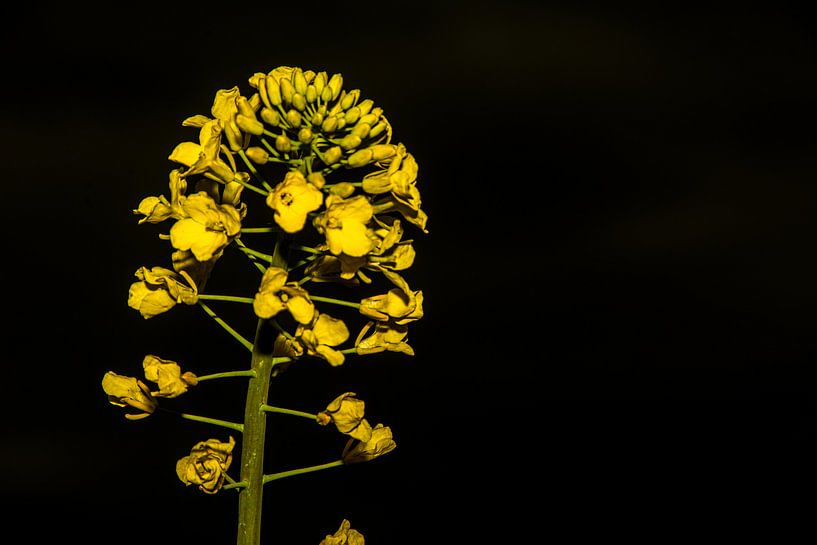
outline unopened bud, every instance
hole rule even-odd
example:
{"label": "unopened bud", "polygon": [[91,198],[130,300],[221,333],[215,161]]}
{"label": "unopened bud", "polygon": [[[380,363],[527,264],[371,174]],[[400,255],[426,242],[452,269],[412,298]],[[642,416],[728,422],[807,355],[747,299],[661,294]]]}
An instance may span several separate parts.
{"label": "unopened bud", "polygon": [[377,120],[378,116],[374,114],[369,113],[360,117],[359,122],[368,124],[371,126],[373,126]]}
{"label": "unopened bud", "polygon": [[390,144],[379,144],[370,147],[373,153],[373,159],[376,161],[380,161],[391,157],[396,154],[397,146]]}
{"label": "unopened bud", "polygon": [[321,127],[322,131],[329,133],[336,131],[338,121],[336,117],[332,116],[333,117],[328,117],[322,122]]}
{"label": "unopened bud", "polygon": [[356,168],[364,166],[372,161],[373,157],[373,151],[369,148],[364,148],[366,149],[361,149],[353,153],[348,159],[348,165],[352,168]]}
{"label": "unopened bud", "polygon": [[316,171],[311,173],[312,174],[307,175],[306,180],[318,189],[322,189],[325,184],[325,178],[321,173]]}
{"label": "unopened bud", "polygon": [[373,126],[368,135],[373,138],[378,136],[386,129],[387,125],[386,121],[381,120],[377,124]]}
{"label": "unopened bud", "polygon": [[280,115],[276,110],[266,107],[261,110],[260,115],[263,121],[272,126],[278,126],[280,122]]}
{"label": "unopened bud", "polygon": [[277,82],[271,75],[266,75],[266,85],[268,98],[271,106],[278,106],[282,104],[282,98],[279,84]]}
{"label": "unopened bud", "polygon": [[374,103],[371,99],[366,99],[357,104],[357,106],[360,110],[361,116],[364,116],[370,113]]}
{"label": "unopened bud", "polygon": [[255,72],[248,80],[248,82],[251,87],[258,89],[265,83],[266,74],[259,72]]}
{"label": "unopened bud", "polygon": [[321,99],[324,103],[328,102],[332,100],[332,89],[327,86],[323,88],[320,95]]}
{"label": "unopened bud", "polygon": [[253,113],[255,113],[261,106],[261,100],[258,92],[252,94],[248,100],[250,106]]}
{"label": "unopened bud", "polygon": [[313,82],[312,81],[314,80],[316,73],[312,70],[307,70],[303,72],[305,79],[308,84]]}
{"label": "unopened bud", "polygon": [[346,122],[344,117],[342,116],[338,116],[337,118],[338,122],[337,126],[337,130],[341,130],[342,129],[346,126]]}
{"label": "unopened bud", "polygon": [[253,108],[247,98],[243,96],[236,97],[236,104],[238,111],[238,113],[251,119],[255,119],[255,113]]}
{"label": "unopened bud", "polygon": [[364,139],[368,137],[371,127],[366,123],[358,123],[352,130],[350,134],[358,137]]}
{"label": "unopened bud", "polygon": [[333,146],[326,151],[323,155],[324,162],[328,165],[331,165],[337,162],[341,157],[343,152],[339,146]]}
{"label": "unopened bud", "polygon": [[250,118],[239,113],[236,117],[236,123],[242,131],[258,136],[262,135],[264,130],[263,124],[256,119]]}
{"label": "unopened bud", "polygon": [[295,93],[292,98],[292,103],[295,108],[300,111],[304,110],[306,106],[306,99],[304,94],[299,93]]}
{"label": "unopened bud", "polygon": [[308,103],[314,103],[317,99],[318,94],[316,89],[314,85],[310,84],[307,88],[305,96]]}
{"label": "unopened bud", "polygon": [[300,127],[302,119],[300,114],[297,110],[291,109],[286,112],[286,118],[289,124],[294,128]]}
{"label": "unopened bud", "polygon": [[304,127],[299,130],[298,135],[298,140],[302,143],[307,144],[312,141],[313,135],[312,131],[309,127]]}
{"label": "unopened bud", "polygon": [[255,146],[248,148],[245,152],[246,156],[253,162],[257,164],[262,165],[267,163],[269,159],[269,154],[265,149]]}
{"label": "unopened bud", "polygon": [[285,104],[291,104],[292,98],[295,92],[295,90],[290,80],[282,77],[279,83],[282,98]]}
{"label": "unopened bud", "polygon": [[319,96],[323,94],[322,93],[327,84],[328,79],[326,71],[322,71],[317,74],[314,79],[313,83]]}
{"label": "unopened bud", "polygon": [[341,107],[346,110],[352,107],[357,101],[360,95],[360,89],[354,89],[348,93],[343,99],[341,103]]}
{"label": "unopened bud", "polygon": [[238,126],[234,122],[229,122],[225,125],[223,133],[226,137],[230,148],[233,152],[243,148],[243,139]]}
{"label": "unopened bud", "polygon": [[275,148],[279,151],[283,153],[288,153],[292,147],[291,142],[287,136],[283,135],[279,135],[275,141]]}
{"label": "unopened bud", "polygon": [[354,186],[349,182],[340,182],[329,187],[329,193],[333,194],[345,199],[353,194],[355,190]]}
{"label": "unopened bud", "polygon": [[302,95],[306,95],[307,82],[302,70],[301,68],[296,68],[293,74],[292,81],[296,92]]}
{"label": "unopened bud", "polygon": [[334,100],[340,96],[341,88],[342,90],[343,79],[341,74],[333,74],[328,83],[328,87],[331,89],[332,95],[330,100]]}
{"label": "unopened bud", "polygon": [[360,116],[360,109],[357,107],[351,107],[345,114],[345,120],[347,124],[351,125],[355,124],[358,120]]}
{"label": "unopened bud", "polygon": [[349,150],[353,149],[357,147],[361,144],[362,140],[360,137],[353,134],[349,134],[342,139],[339,146],[345,150]]}
{"label": "unopened bud", "polygon": [[310,123],[314,126],[321,126],[323,121],[323,115],[319,112],[315,112],[310,121]]}

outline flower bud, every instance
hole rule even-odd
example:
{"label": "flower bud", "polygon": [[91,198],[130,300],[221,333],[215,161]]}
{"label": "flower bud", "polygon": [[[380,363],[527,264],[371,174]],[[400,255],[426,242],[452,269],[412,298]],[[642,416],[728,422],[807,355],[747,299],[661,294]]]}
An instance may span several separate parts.
{"label": "flower bud", "polygon": [[288,123],[294,128],[300,127],[302,118],[300,113],[296,109],[291,109],[287,111],[286,118]]}
{"label": "flower bud", "polygon": [[342,99],[341,104],[342,109],[346,110],[350,108],[355,105],[355,104],[359,98],[360,94],[360,89],[353,89]]}
{"label": "flower bud", "polygon": [[346,122],[344,117],[342,116],[337,116],[337,130],[341,130],[342,129],[346,126]]}
{"label": "flower bud", "polygon": [[248,80],[249,85],[254,88],[258,89],[263,86],[264,82],[265,82],[266,74],[259,72],[255,72]]}
{"label": "flower bud", "polygon": [[266,77],[266,86],[267,94],[269,101],[272,106],[277,106],[282,104],[282,99],[280,87],[276,80],[272,77],[274,76],[268,74]]}
{"label": "flower bud", "polygon": [[347,198],[353,194],[355,190],[354,186],[349,182],[339,182],[331,186],[329,190],[330,194],[336,195],[344,199]]}
{"label": "flower bud", "polygon": [[307,82],[302,70],[301,68],[296,68],[293,73],[292,81],[295,91],[299,94],[304,95],[306,94]]}
{"label": "flower bud", "polygon": [[332,92],[331,88],[326,85],[323,89],[320,94],[321,100],[325,103],[330,102],[332,99]]}
{"label": "flower bud", "polygon": [[353,149],[357,147],[361,144],[362,140],[359,136],[353,134],[349,134],[342,139],[339,146],[345,150],[349,150]]}
{"label": "flower bud", "polygon": [[366,123],[358,123],[351,132],[351,134],[362,139],[366,139],[370,131],[370,125]]}
{"label": "flower bud", "polygon": [[303,72],[305,79],[307,83],[308,84],[312,83],[314,79],[316,74],[313,70],[307,70]]}
{"label": "flower bud", "polygon": [[275,148],[279,151],[283,153],[288,153],[292,147],[291,142],[287,136],[283,135],[279,135],[275,141]]}
{"label": "flower bud", "polygon": [[325,178],[320,172],[316,171],[317,172],[313,172],[306,177],[306,180],[314,186],[319,189],[323,188],[325,184]]}
{"label": "flower bud", "polygon": [[321,125],[322,131],[329,133],[333,132],[337,129],[337,125],[338,121],[336,117],[332,116],[326,118]]}
{"label": "flower bud", "polygon": [[318,94],[316,89],[314,85],[310,84],[307,88],[305,96],[308,103],[313,103],[316,101]]}
{"label": "flower bud", "polygon": [[374,114],[368,113],[370,114],[362,115],[358,121],[360,123],[365,123],[371,126],[373,126],[376,122],[378,118],[378,116]]}
{"label": "flower bud", "polygon": [[340,96],[341,88],[342,90],[343,79],[341,74],[333,74],[328,83],[328,87],[330,88],[332,95],[330,100],[334,100]]}
{"label": "flower bud", "polygon": [[304,94],[299,93],[295,93],[292,98],[292,103],[295,108],[300,111],[304,110],[306,106],[306,99]]}
{"label": "flower bud", "polygon": [[292,84],[289,79],[282,78],[279,82],[280,89],[282,98],[285,104],[291,104],[292,100],[295,90]]}
{"label": "flower bud", "polygon": [[328,165],[331,165],[337,162],[341,157],[343,152],[339,146],[333,146],[326,151],[323,155],[324,162]]}
{"label": "flower bud", "polygon": [[370,148],[373,152],[373,159],[376,161],[380,161],[391,157],[395,155],[397,151],[397,146],[390,144],[379,144],[373,146]]}
{"label": "flower bud", "polygon": [[372,128],[369,133],[369,136],[373,138],[378,136],[387,128],[387,124],[383,119],[376,124]]}
{"label": "flower bud", "polygon": [[241,114],[236,115],[236,123],[241,130],[248,133],[258,136],[262,135],[264,130],[263,124],[256,119],[245,116]]}
{"label": "flower bud", "polygon": [[323,115],[319,112],[315,112],[310,121],[310,123],[314,126],[321,126],[324,119]]}
{"label": "flower bud", "polygon": [[269,159],[269,154],[265,149],[255,146],[249,148],[244,152],[250,160],[257,164],[262,165],[267,163]]}
{"label": "flower bud", "polygon": [[229,146],[232,151],[236,151],[243,148],[243,139],[238,127],[235,123],[230,122],[225,125],[223,132],[227,139]]}
{"label": "flower bud", "polygon": [[322,93],[327,84],[328,79],[326,71],[322,71],[317,74],[314,79],[313,83],[316,89],[318,96],[322,96]]}
{"label": "flower bud", "polygon": [[311,142],[313,137],[313,134],[311,129],[307,127],[304,127],[299,130],[298,135],[298,140],[302,143],[307,144]]}
{"label": "flower bud", "polygon": [[255,119],[255,112],[252,106],[247,98],[242,96],[237,97],[235,102],[238,110],[238,113],[247,117],[251,119]]}
{"label": "flower bud", "polygon": [[344,117],[347,124],[351,125],[355,124],[358,120],[360,116],[360,109],[357,107],[352,107],[345,113]]}
{"label": "flower bud", "polygon": [[373,157],[373,153],[370,148],[366,148],[358,150],[354,153],[348,158],[348,165],[352,168],[356,168],[364,166],[372,161]]}
{"label": "flower bud", "polygon": [[361,117],[367,115],[371,110],[373,106],[373,101],[370,99],[366,99],[361,101],[357,106],[360,110]]}
{"label": "flower bud", "polygon": [[279,114],[275,109],[265,107],[261,110],[260,115],[263,121],[272,126],[278,126],[281,119]]}
{"label": "flower bud", "polygon": [[257,83],[257,87],[259,95],[264,107],[268,108],[272,108],[267,91],[266,80],[266,75],[259,73],[260,77]]}

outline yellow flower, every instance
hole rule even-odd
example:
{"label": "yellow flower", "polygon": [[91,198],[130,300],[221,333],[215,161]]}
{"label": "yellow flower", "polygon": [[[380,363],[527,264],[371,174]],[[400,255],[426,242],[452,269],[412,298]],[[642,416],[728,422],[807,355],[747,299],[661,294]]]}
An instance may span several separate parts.
{"label": "yellow flower", "polygon": [[359,283],[357,277],[366,283],[370,283],[370,279],[359,269],[367,264],[367,257],[351,257],[345,254],[341,254],[336,257],[331,255],[322,255],[307,266],[305,273],[314,281],[320,282],[335,281],[355,285]]}
{"label": "yellow flower", "polygon": [[421,290],[407,293],[397,287],[385,294],[374,296],[361,300],[360,312],[364,315],[379,321],[386,321],[394,317],[394,323],[401,325],[420,319],[423,315],[422,303],[424,298]]}
{"label": "yellow flower", "polygon": [[135,378],[119,375],[110,371],[104,375],[102,382],[103,391],[108,395],[108,399],[111,404],[124,407],[128,406],[141,410],[142,414],[126,414],[125,418],[132,420],[136,420],[145,418],[154,412],[158,406],[157,402],[151,394],[147,386],[141,381]]}
{"label": "yellow flower", "polygon": [[241,226],[241,220],[239,212],[230,204],[217,204],[213,198],[205,192],[201,191],[183,199],[181,206],[186,217],[176,222],[170,230],[170,240],[173,247],[179,250],[191,250],[196,259],[200,261],[208,261],[214,257],[219,257],[226,246],[239,234]]}
{"label": "yellow flower", "polygon": [[189,371],[182,374],[180,367],[177,363],[170,360],[165,360],[154,355],[146,355],[143,361],[143,367],[145,376],[147,380],[157,383],[159,387],[158,391],[151,392],[151,395],[157,397],[174,398],[186,392],[190,386],[195,386],[198,382],[196,375]]}
{"label": "yellow flower", "polygon": [[316,311],[316,316],[308,327],[300,324],[296,330],[295,336],[301,341],[309,355],[320,357],[326,360],[333,366],[339,366],[346,360],[343,353],[332,348],[346,341],[349,337],[348,329],[343,321]]}
{"label": "yellow flower", "polygon": [[295,282],[287,283],[287,273],[284,269],[277,267],[269,267],[265,272],[262,278],[261,283],[253,301],[253,307],[256,314],[259,318],[268,319],[273,317],[283,310],[288,310],[295,320],[301,324],[308,324],[312,321],[315,311],[314,305],[310,299],[307,291],[302,288]]}
{"label": "yellow flower", "polygon": [[320,190],[306,180],[302,173],[296,170],[287,172],[283,181],[278,184],[266,198],[266,203],[274,212],[274,218],[277,224],[285,231],[289,233],[294,233],[301,230],[304,226],[308,213],[317,210],[323,202],[323,196]]}
{"label": "yellow flower", "polygon": [[364,401],[356,398],[356,394],[352,392],[348,392],[339,396],[328,405],[326,409],[317,415],[319,424],[326,426],[333,421],[340,432],[348,435],[360,441],[367,442],[371,437],[372,429],[367,420],[363,418],[364,414],[365,405]]}
{"label": "yellow flower", "polygon": [[[407,326],[403,325],[399,325],[392,322],[373,322],[369,322],[362,329],[355,343],[357,353],[362,355],[365,354],[371,354],[386,351],[400,352],[409,355],[414,355],[414,351],[405,341],[407,334]],[[375,330],[369,337],[363,338],[374,324]]]}
{"label": "yellow flower", "polygon": [[234,170],[220,157],[221,146],[222,124],[218,119],[208,121],[200,128],[199,143],[189,142],[182,142],[175,147],[168,158],[172,161],[185,165],[189,168],[183,173],[184,177],[209,172],[225,182],[231,182],[235,176]]}
{"label": "yellow flower", "polygon": [[[145,319],[150,318],[167,311],[179,303],[184,303],[190,305],[196,304],[198,300],[197,290],[190,276],[184,270],[178,274],[171,270],[161,267],[154,267],[150,269],[141,266],[134,275],[140,280],[130,285],[128,300],[129,307],[138,310]],[[181,284],[182,279],[186,280],[189,285]]]}
{"label": "yellow flower", "polygon": [[329,195],[326,200],[326,210],[322,215],[317,217],[315,223],[319,231],[325,234],[329,250],[334,255],[344,254],[354,257],[361,257],[371,251],[374,246],[374,241],[370,238],[367,228],[367,224],[373,216],[373,210],[372,206],[366,197],[361,195],[348,199],[343,199],[336,195]]}
{"label": "yellow flower", "polygon": [[328,535],[321,541],[319,545],[365,545],[365,540],[363,535],[350,527],[350,521],[344,518],[339,529],[332,535]]}
{"label": "yellow flower", "polygon": [[235,118],[239,115],[238,100],[241,96],[238,87],[235,86],[230,89],[222,89],[217,92],[211,109],[211,113],[215,119],[219,121],[231,150],[236,151],[245,147],[249,139],[249,134],[243,136]]}
{"label": "yellow flower", "polygon": [[427,215],[420,209],[421,203],[420,193],[416,186],[418,171],[417,162],[411,154],[407,153],[404,145],[398,144],[395,155],[383,162],[388,162],[388,169],[374,172],[365,176],[362,183],[363,190],[371,194],[379,194],[390,192],[390,198],[399,212],[410,222],[418,226],[426,232]]}
{"label": "yellow flower", "polygon": [[342,454],[342,458],[345,464],[369,461],[390,452],[396,448],[396,444],[393,439],[392,433],[390,428],[381,424],[377,424],[372,430],[369,440],[365,441],[358,441],[354,439],[350,439],[347,443]]}
{"label": "yellow flower", "polygon": [[232,462],[232,451],[235,445],[235,439],[230,435],[228,444],[221,442],[216,439],[210,439],[196,444],[191,451],[190,455],[182,458],[176,463],[176,472],[179,479],[187,485],[194,484],[202,491],[209,494],[215,494],[222,486],[225,479],[225,473]]}

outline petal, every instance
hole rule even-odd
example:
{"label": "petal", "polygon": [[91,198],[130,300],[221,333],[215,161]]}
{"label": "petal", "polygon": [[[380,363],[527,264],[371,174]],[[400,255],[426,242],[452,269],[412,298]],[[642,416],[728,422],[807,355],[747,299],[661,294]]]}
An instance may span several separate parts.
{"label": "petal", "polygon": [[199,159],[200,155],[203,151],[200,145],[192,142],[182,142],[176,146],[170,155],[169,160],[183,164],[189,167],[196,163]]}
{"label": "petal", "polygon": [[296,296],[289,299],[286,304],[288,309],[296,321],[302,324],[309,324],[313,319],[315,310],[314,305],[309,299],[303,296]]}

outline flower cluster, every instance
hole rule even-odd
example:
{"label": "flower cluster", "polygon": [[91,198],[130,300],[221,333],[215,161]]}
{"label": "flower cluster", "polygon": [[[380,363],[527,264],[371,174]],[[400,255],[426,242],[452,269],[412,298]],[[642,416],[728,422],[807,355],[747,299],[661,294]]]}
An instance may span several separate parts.
{"label": "flower cluster", "polygon": [[176,362],[160,358],[154,355],[146,355],[143,360],[143,369],[146,380],[153,382],[158,385],[158,390],[151,390],[144,382],[134,377],[123,376],[111,371],[105,374],[102,381],[102,386],[111,404],[123,407],[127,406],[138,409],[141,413],[124,415],[131,421],[145,418],[154,412],[158,406],[157,398],[175,398],[188,391],[189,387],[194,386],[199,382],[196,375],[189,371],[182,373],[180,367]]}

